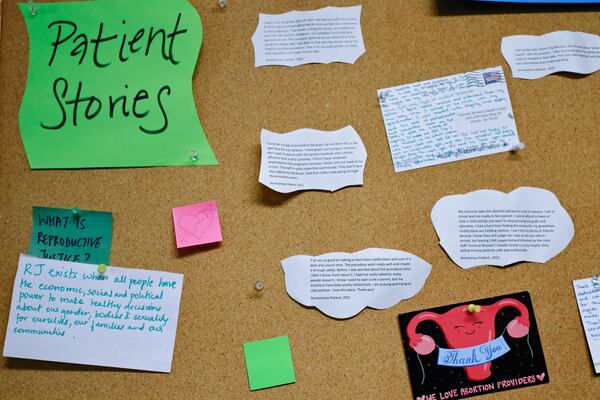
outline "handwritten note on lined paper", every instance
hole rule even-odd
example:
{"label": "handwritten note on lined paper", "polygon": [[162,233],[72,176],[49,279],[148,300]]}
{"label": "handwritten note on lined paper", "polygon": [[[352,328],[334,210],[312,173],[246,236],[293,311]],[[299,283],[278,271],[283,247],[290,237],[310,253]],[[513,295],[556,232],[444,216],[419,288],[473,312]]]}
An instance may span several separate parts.
{"label": "handwritten note on lined paper", "polygon": [[147,270],[114,267],[110,266],[104,275],[97,273],[97,265],[36,258],[26,255],[21,255],[15,280],[3,356],[10,357],[163,372],[170,372],[173,354],[183,279],[181,274]]}
{"label": "handwritten note on lined paper", "polygon": [[600,285],[592,283],[592,278],[573,280],[573,284],[581,318],[592,359],[596,373],[600,373]]}

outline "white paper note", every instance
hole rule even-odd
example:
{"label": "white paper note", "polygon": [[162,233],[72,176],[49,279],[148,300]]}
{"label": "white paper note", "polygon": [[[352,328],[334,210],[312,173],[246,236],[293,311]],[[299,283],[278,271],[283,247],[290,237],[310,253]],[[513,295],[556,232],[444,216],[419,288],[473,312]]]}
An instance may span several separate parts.
{"label": "white paper note", "polygon": [[557,72],[564,71],[582,74],[590,74],[600,69],[600,36],[583,32],[557,31],[540,36],[530,35],[519,35],[503,37],[501,47],[502,54],[511,68],[513,77],[527,79],[537,79]]}
{"label": "white paper note", "polygon": [[15,280],[3,356],[10,357],[163,372],[170,372],[174,347],[183,279],[182,274],[108,266],[105,274],[98,274],[96,265],[37,258],[21,254]]}
{"label": "white paper note", "polygon": [[328,7],[312,11],[292,11],[282,14],[260,14],[257,28],[252,37],[255,55],[255,66],[275,65],[294,66],[311,63],[325,63],[340,62],[353,64],[365,51],[360,22],[362,5],[350,7]]}
{"label": "white paper note", "polygon": [[522,261],[544,263],[564,250],[573,238],[574,228],[571,218],[553,193],[544,189],[528,187],[521,187],[507,194],[493,190],[480,190],[461,195],[446,196],[438,201],[432,209],[431,218],[442,247],[456,264],[465,269],[483,265],[505,266]]}
{"label": "white paper note", "polygon": [[512,146],[519,143],[513,112],[502,67],[495,67],[431,80],[378,90],[378,94],[395,171],[399,172],[512,150]]}
{"label": "white paper note", "polygon": [[384,309],[393,306],[403,299],[407,299],[415,295],[420,291],[431,271],[431,265],[415,255],[403,251],[388,249],[370,248],[354,253],[335,252],[316,256],[298,255],[280,261],[284,271],[287,292],[294,300],[308,307],[315,307],[328,316],[340,319],[353,317],[365,308]]}
{"label": "white paper note", "polygon": [[600,284],[594,284],[591,278],[574,280],[573,283],[580,315],[591,355],[594,368],[596,373],[600,373]]}
{"label": "white paper note", "polygon": [[362,185],[364,168],[367,156],[366,150],[360,137],[351,125],[336,131],[321,131],[310,129],[301,129],[285,134],[278,134],[263,129],[261,133],[261,146],[262,150],[259,181],[266,186],[278,192],[285,193],[301,190],[323,190],[334,191],[347,186]]}

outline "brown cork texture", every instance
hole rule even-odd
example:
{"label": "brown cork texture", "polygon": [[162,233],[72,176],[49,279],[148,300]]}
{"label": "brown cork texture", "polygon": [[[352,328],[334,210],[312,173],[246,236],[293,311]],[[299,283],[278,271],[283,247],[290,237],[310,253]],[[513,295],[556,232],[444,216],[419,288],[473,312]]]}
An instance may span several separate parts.
{"label": "brown cork texture", "polygon": [[[600,171],[600,73],[589,75],[557,74],[533,81],[514,79],[499,50],[502,36],[568,30],[600,33],[600,6],[538,6],[494,5],[448,0],[363,0],[362,25],[366,51],[354,65],[340,64],[255,68],[251,38],[260,14],[359,4],[354,0],[231,0],[223,11],[214,0],[192,1],[203,19],[204,39],[193,82],[197,111],[220,166],[77,170],[30,170],[19,134],[18,115],[26,80],[29,47],[26,27],[15,0],[3,0],[1,16],[0,115],[0,238],[0,339],[5,336],[13,282],[20,252],[28,251],[32,205],[113,211],[114,225],[111,264],[184,273],[185,277],[172,373],[161,374],[6,358],[0,360],[0,399],[174,399],[412,399],[397,319],[398,313],[525,290],[531,292],[551,383],[489,395],[485,399],[595,398],[600,392],[600,379],[595,377],[570,281],[600,273],[600,211],[598,175]],[[395,174],[375,90],[498,65],[504,66],[519,134],[527,149],[516,155],[505,153]],[[545,264],[524,263],[503,269],[486,266],[465,271],[453,264],[440,246],[429,217],[433,204],[443,196],[486,188],[509,191],[522,185],[547,188],[556,194],[575,222],[575,237],[566,250]],[[316,255],[334,251],[352,252],[372,246],[410,251],[433,265],[432,273],[420,294],[384,311],[368,309],[348,321],[337,321],[293,301],[286,293],[280,260],[296,254]],[[351,124],[363,138],[368,154],[363,187],[348,188],[332,193],[314,191],[281,196],[258,183],[261,127],[281,133],[305,127],[333,131]],[[243,342],[289,334],[297,380],[295,384],[250,393],[242,349]],[[211,199],[217,200],[224,236],[222,245],[176,251],[170,208]],[[257,279],[265,280],[265,288],[258,298],[252,291]],[[97,343],[110,351],[111,343]]]}

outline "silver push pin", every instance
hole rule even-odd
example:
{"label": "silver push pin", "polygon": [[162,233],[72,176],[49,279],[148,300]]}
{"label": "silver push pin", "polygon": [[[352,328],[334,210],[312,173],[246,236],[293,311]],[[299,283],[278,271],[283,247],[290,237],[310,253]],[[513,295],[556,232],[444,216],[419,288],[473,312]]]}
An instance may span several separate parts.
{"label": "silver push pin", "polygon": [[197,162],[198,160],[198,152],[196,150],[192,150],[190,154],[190,158],[192,162]]}
{"label": "silver push pin", "polygon": [[38,9],[34,2],[31,0],[28,1],[28,7],[29,11],[33,17],[34,16],[37,14]]}
{"label": "silver push pin", "polygon": [[228,4],[228,0],[217,0],[218,4],[221,8],[223,8]]}
{"label": "silver push pin", "polygon": [[262,291],[264,288],[264,282],[261,280],[257,280],[254,286],[254,287],[256,291]]}
{"label": "silver push pin", "polygon": [[525,147],[524,143],[520,142],[513,144],[511,148],[511,152],[515,153],[524,149]]}
{"label": "silver push pin", "polygon": [[594,275],[593,277],[592,275],[591,281],[593,285],[593,286],[598,287],[600,286],[600,276],[598,275]]}

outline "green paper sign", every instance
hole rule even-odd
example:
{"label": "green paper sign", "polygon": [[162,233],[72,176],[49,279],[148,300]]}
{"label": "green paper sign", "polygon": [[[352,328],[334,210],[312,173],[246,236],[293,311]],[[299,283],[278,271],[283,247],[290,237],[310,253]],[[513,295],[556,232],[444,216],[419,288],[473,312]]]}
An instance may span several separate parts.
{"label": "green paper sign", "polygon": [[28,77],[19,117],[20,131],[31,169],[123,167],[183,165],[218,165],[206,138],[196,112],[191,83],[203,36],[201,21],[197,11],[185,0],[103,0],[65,3],[35,3],[36,12],[32,13],[27,2],[19,4],[26,23],[30,41]]}
{"label": "green paper sign", "polygon": [[110,253],[112,238],[112,213],[95,211],[81,210],[76,214],[70,209],[39,207],[34,206],[32,211],[33,217],[32,235],[28,254],[36,257],[95,264],[109,264]]}
{"label": "green paper sign", "polygon": [[245,343],[243,346],[250,389],[252,391],[287,384],[296,382],[289,341],[287,336],[273,338],[254,342]]}

